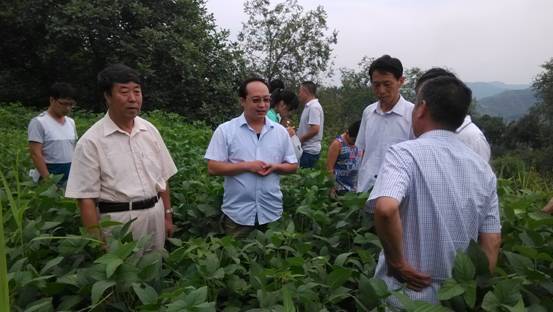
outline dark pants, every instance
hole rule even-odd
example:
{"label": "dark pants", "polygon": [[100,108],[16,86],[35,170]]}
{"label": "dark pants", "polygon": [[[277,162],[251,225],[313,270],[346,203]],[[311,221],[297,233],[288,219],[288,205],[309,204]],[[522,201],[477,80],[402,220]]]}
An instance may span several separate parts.
{"label": "dark pants", "polygon": [[64,174],[63,175],[62,179],[58,182],[58,185],[63,185],[67,182],[68,176],[70,171],[71,163],[58,163],[54,164],[46,164],[49,174],[60,175]]}
{"label": "dark pants", "polygon": [[256,229],[264,232],[267,228],[267,224],[261,225],[257,224],[252,226],[248,225],[243,225],[235,223],[234,221],[227,216],[223,214],[222,227],[225,233],[226,234],[238,239],[246,238],[248,235]]}
{"label": "dark pants", "polygon": [[318,159],[319,161],[320,154],[311,154],[304,151],[300,159],[300,167],[303,168],[314,168],[317,163]]}

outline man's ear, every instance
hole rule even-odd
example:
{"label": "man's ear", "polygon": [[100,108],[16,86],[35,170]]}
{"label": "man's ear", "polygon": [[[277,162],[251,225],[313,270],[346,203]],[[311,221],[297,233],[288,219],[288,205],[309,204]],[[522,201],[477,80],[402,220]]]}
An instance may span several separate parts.
{"label": "man's ear", "polygon": [[243,108],[246,100],[246,99],[242,97],[239,97],[240,104]]}
{"label": "man's ear", "polygon": [[111,100],[111,95],[108,95],[107,92],[104,92],[103,94],[105,102],[104,100],[104,103],[107,111],[108,108],[109,109],[110,104]]}
{"label": "man's ear", "polygon": [[422,100],[421,102],[417,104],[414,110],[414,117],[418,119],[424,118],[429,111],[428,112],[428,107],[425,100]]}
{"label": "man's ear", "polygon": [[403,76],[402,75],[399,79],[400,84],[402,87],[405,81],[405,77]]}

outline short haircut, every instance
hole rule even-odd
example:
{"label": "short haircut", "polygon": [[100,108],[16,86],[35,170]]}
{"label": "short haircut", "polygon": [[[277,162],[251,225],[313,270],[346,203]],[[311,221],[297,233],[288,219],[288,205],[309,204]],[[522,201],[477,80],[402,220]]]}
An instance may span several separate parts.
{"label": "short haircut", "polygon": [[248,97],[247,96],[247,85],[252,82],[260,82],[264,84],[268,88],[267,82],[262,78],[258,77],[252,77],[245,80],[241,83],[239,87],[238,92],[239,97],[244,98]]}
{"label": "short haircut", "polygon": [[126,83],[133,82],[138,84],[142,86],[142,81],[138,72],[131,68],[123,64],[119,63],[120,64],[115,64],[109,65],[104,69],[97,75],[97,80],[98,86],[102,92],[111,95],[112,86],[116,83]]}
{"label": "short haircut", "polygon": [[71,84],[64,82],[55,82],[57,83],[52,84],[49,89],[49,97],[51,97],[55,99],[75,99],[76,95],[76,90]]}
{"label": "short haircut", "polygon": [[274,79],[269,82],[269,91],[271,94],[275,91],[279,89],[283,89],[285,88],[284,83],[282,80],[278,79]]}
{"label": "short haircut", "polygon": [[300,83],[301,87],[305,88],[311,95],[316,96],[317,86],[313,81],[305,81]]}
{"label": "short haircut", "polygon": [[350,125],[347,130],[348,135],[353,138],[356,138],[358,134],[361,122],[361,120],[358,120]]}
{"label": "short haircut", "polygon": [[417,96],[417,105],[425,101],[433,121],[439,123],[447,130],[454,131],[461,125],[468,111],[472,98],[472,91],[461,81],[457,77],[441,76],[426,81],[422,84]]}
{"label": "short haircut", "polygon": [[421,75],[418,79],[415,86],[415,90],[418,90],[422,84],[426,81],[434,78],[443,76],[452,77],[457,77],[453,73],[443,68],[437,67],[435,67],[428,70]]}
{"label": "short haircut", "polygon": [[290,112],[298,108],[299,104],[298,98],[297,98],[296,94],[288,90],[278,89],[272,94],[271,95],[272,103],[277,104],[282,100]]}
{"label": "short haircut", "polygon": [[377,71],[385,73],[391,73],[396,79],[400,79],[403,75],[403,67],[401,61],[388,55],[383,55],[372,62],[369,68],[369,75],[372,81],[372,75],[374,71]]}

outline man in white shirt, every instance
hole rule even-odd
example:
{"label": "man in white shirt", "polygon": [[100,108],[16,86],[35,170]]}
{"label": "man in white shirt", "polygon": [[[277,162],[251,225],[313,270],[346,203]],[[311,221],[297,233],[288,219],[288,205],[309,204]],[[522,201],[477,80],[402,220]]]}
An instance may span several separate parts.
{"label": "man in white shirt", "polygon": [[33,178],[40,178],[47,179],[49,174],[58,174],[63,175],[58,184],[64,185],[67,180],[69,173],[74,149],[77,138],[77,134],[74,120],[67,116],[71,111],[73,107],[76,103],[75,99],[76,91],[70,84],[61,82],[55,83],[50,87],[49,100],[49,106],[47,110],[31,120],[28,126],[28,133],[29,149],[32,161],[36,169],[32,171]]}
{"label": "man in white shirt", "polygon": [[414,105],[403,98],[400,94],[400,89],[404,82],[403,68],[399,59],[385,55],[372,62],[369,69],[372,90],[379,100],[368,106],[363,112],[360,128],[355,145],[365,151],[359,169],[357,192],[366,192],[372,188],[376,179],[386,151],[389,146],[412,138],[411,125],[411,115]]}
{"label": "man in white shirt", "polygon": [[300,168],[314,168],[320,157],[321,143],[323,135],[324,121],[324,113],[321,105],[316,97],[316,84],[311,81],[304,81],[300,85],[298,96],[300,102],[304,107],[301,116],[297,135],[302,145],[303,152],[300,161]]}
{"label": "man in white shirt", "polygon": [[[472,122],[470,115],[466,115],[462,124],[456,131],[458,138],[475,152],[487,162],[489,162],[491,158],[491,150],[486,138],[478,126]],[[417,91],[425,81],[441,76],[456,77],[453,73],[442,68],[434,67],[425,72],[417,81],[415,88]]]}
{"label": "man in white shirt", "polygon": [[154,125],[138,116],[142,106],[142,82],[137,72],[124,64],[115,64],[107,67],[98,74],[98,85],[102,90],[108,109],[107,114],[86,131],[77,144],[65,196],[77,199],[83,225],[89,232],[102,239],[109,231],[100,232],[97,225],[101,216],[109,216],[112,220],[123,223],[134,220],[129,228],[135,241],[149,235],[151,239],[143,251],[162,250],[167,236],[171,236],[173,231],[172,215],[168,179],[176,173],[177,169],[159,132]]}

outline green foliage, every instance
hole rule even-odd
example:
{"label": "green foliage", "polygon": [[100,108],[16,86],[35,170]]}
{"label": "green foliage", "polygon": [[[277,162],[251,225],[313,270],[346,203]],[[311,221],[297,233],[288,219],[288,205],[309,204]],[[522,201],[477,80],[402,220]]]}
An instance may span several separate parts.
{"label": "green foliage", "polygon": [[316,80],[322,72],[327,71],[331,52],[331,46],[337,42],[337,32],[333,31],[329,36],[324,33],[328,30],[327,21],[327,14],[323,7],[319,6],[314,10],[304,12],[304,8],[295,0],[286,0],[271,7],[269,0],[249,0],[244,3],[244,11],[249,17],[238,37],[239,42],[247,58],[246,62],[249,71],[259,74],[269,80],[279,78],[287,82],[288,86],[296,86],[303,80]]}
{"label": "green foliage", "polygon": [[[55,179],[34,185],[25,174],[31,165],[26,149],[25,125],[10,120],[37,114],[16,105],[1,108],[0,141],[6,148],[0,151],[3,160],[1,169],[7,183],[0,184],[0,204],[5,242],[0,258],[0,278],[2,259],[6,262],[7,271],[2,285],[9,286],[8,299],[12,310],[47,311],[69,310],[124,311],[248,311],[265,310],[308,311],[379,311],[389,308],[387,300],[392,296],[400,300],[407,311],[443,311],[447,309],[462,311],[497,311],[529,309],[544,311],[553,309],[552,217],[538,211],[551,194],[539,188],[542,184],[523,177],[530,174],[520,168],[521,179],[501,179],[498,187],[502,209],[503,247],[495,275],[489,274],[485,256],[476,243],[471,243],[466,251],[457,255],[451,278],[443,284],[439,294],[443,306],[410,300],[401,290],[389,290],[382,280],[372,278],[381,246],[378,237],[371,232],[372,222],[361,212],[368,194],[348,194],[333,201],[328,195],[331,183],[322,168],[305,170],[283,177],[284,213],[280,221],[270,224],[266,232],[255,231],[243,240],[236,240],[219,232],[220,208],[223,191],[221,178],[208,177],[203,155],[212,131],[203,123],[188,124],[178,115],[155,111],[144,116],[158,127],[180,171],[170,181],[176,228],[175,235],[166,245],[167,253],[143,253],[142,248],[149,238],[133,241],[129,225],[102,220],[100,225],[111,229],[112,234],[105,247],[79,227],[81,223],[74,201],[66,199],[55,184]],[[81,134],[101,116],[78,112],[74,115]]]}
{"label": "green foliage", "polygon": [[52,81],[67,81],[79,88],[79,105],[89,110],[101,111],[104,107],[102,95],[96,91],[96,74],[110,63],[123,62],[139,71],[144,77],[145,109],[168,109],[193,119],[201,119],[218,124],[237,111],[238,107],[234,91],[235,85],[241,80],[242,59],[236,46],[228,42],[228,33],[218,31],[211,15],[207,14],[203,0],[149,1],[142,0],[122,1],[83,1],[3,1],[0,5],[0,33],[3,39],[0,55],[3,61],[0,73],[0,98],[7,101],[20,101],[37,106],[46,106],[47,101],[46,92]]}

